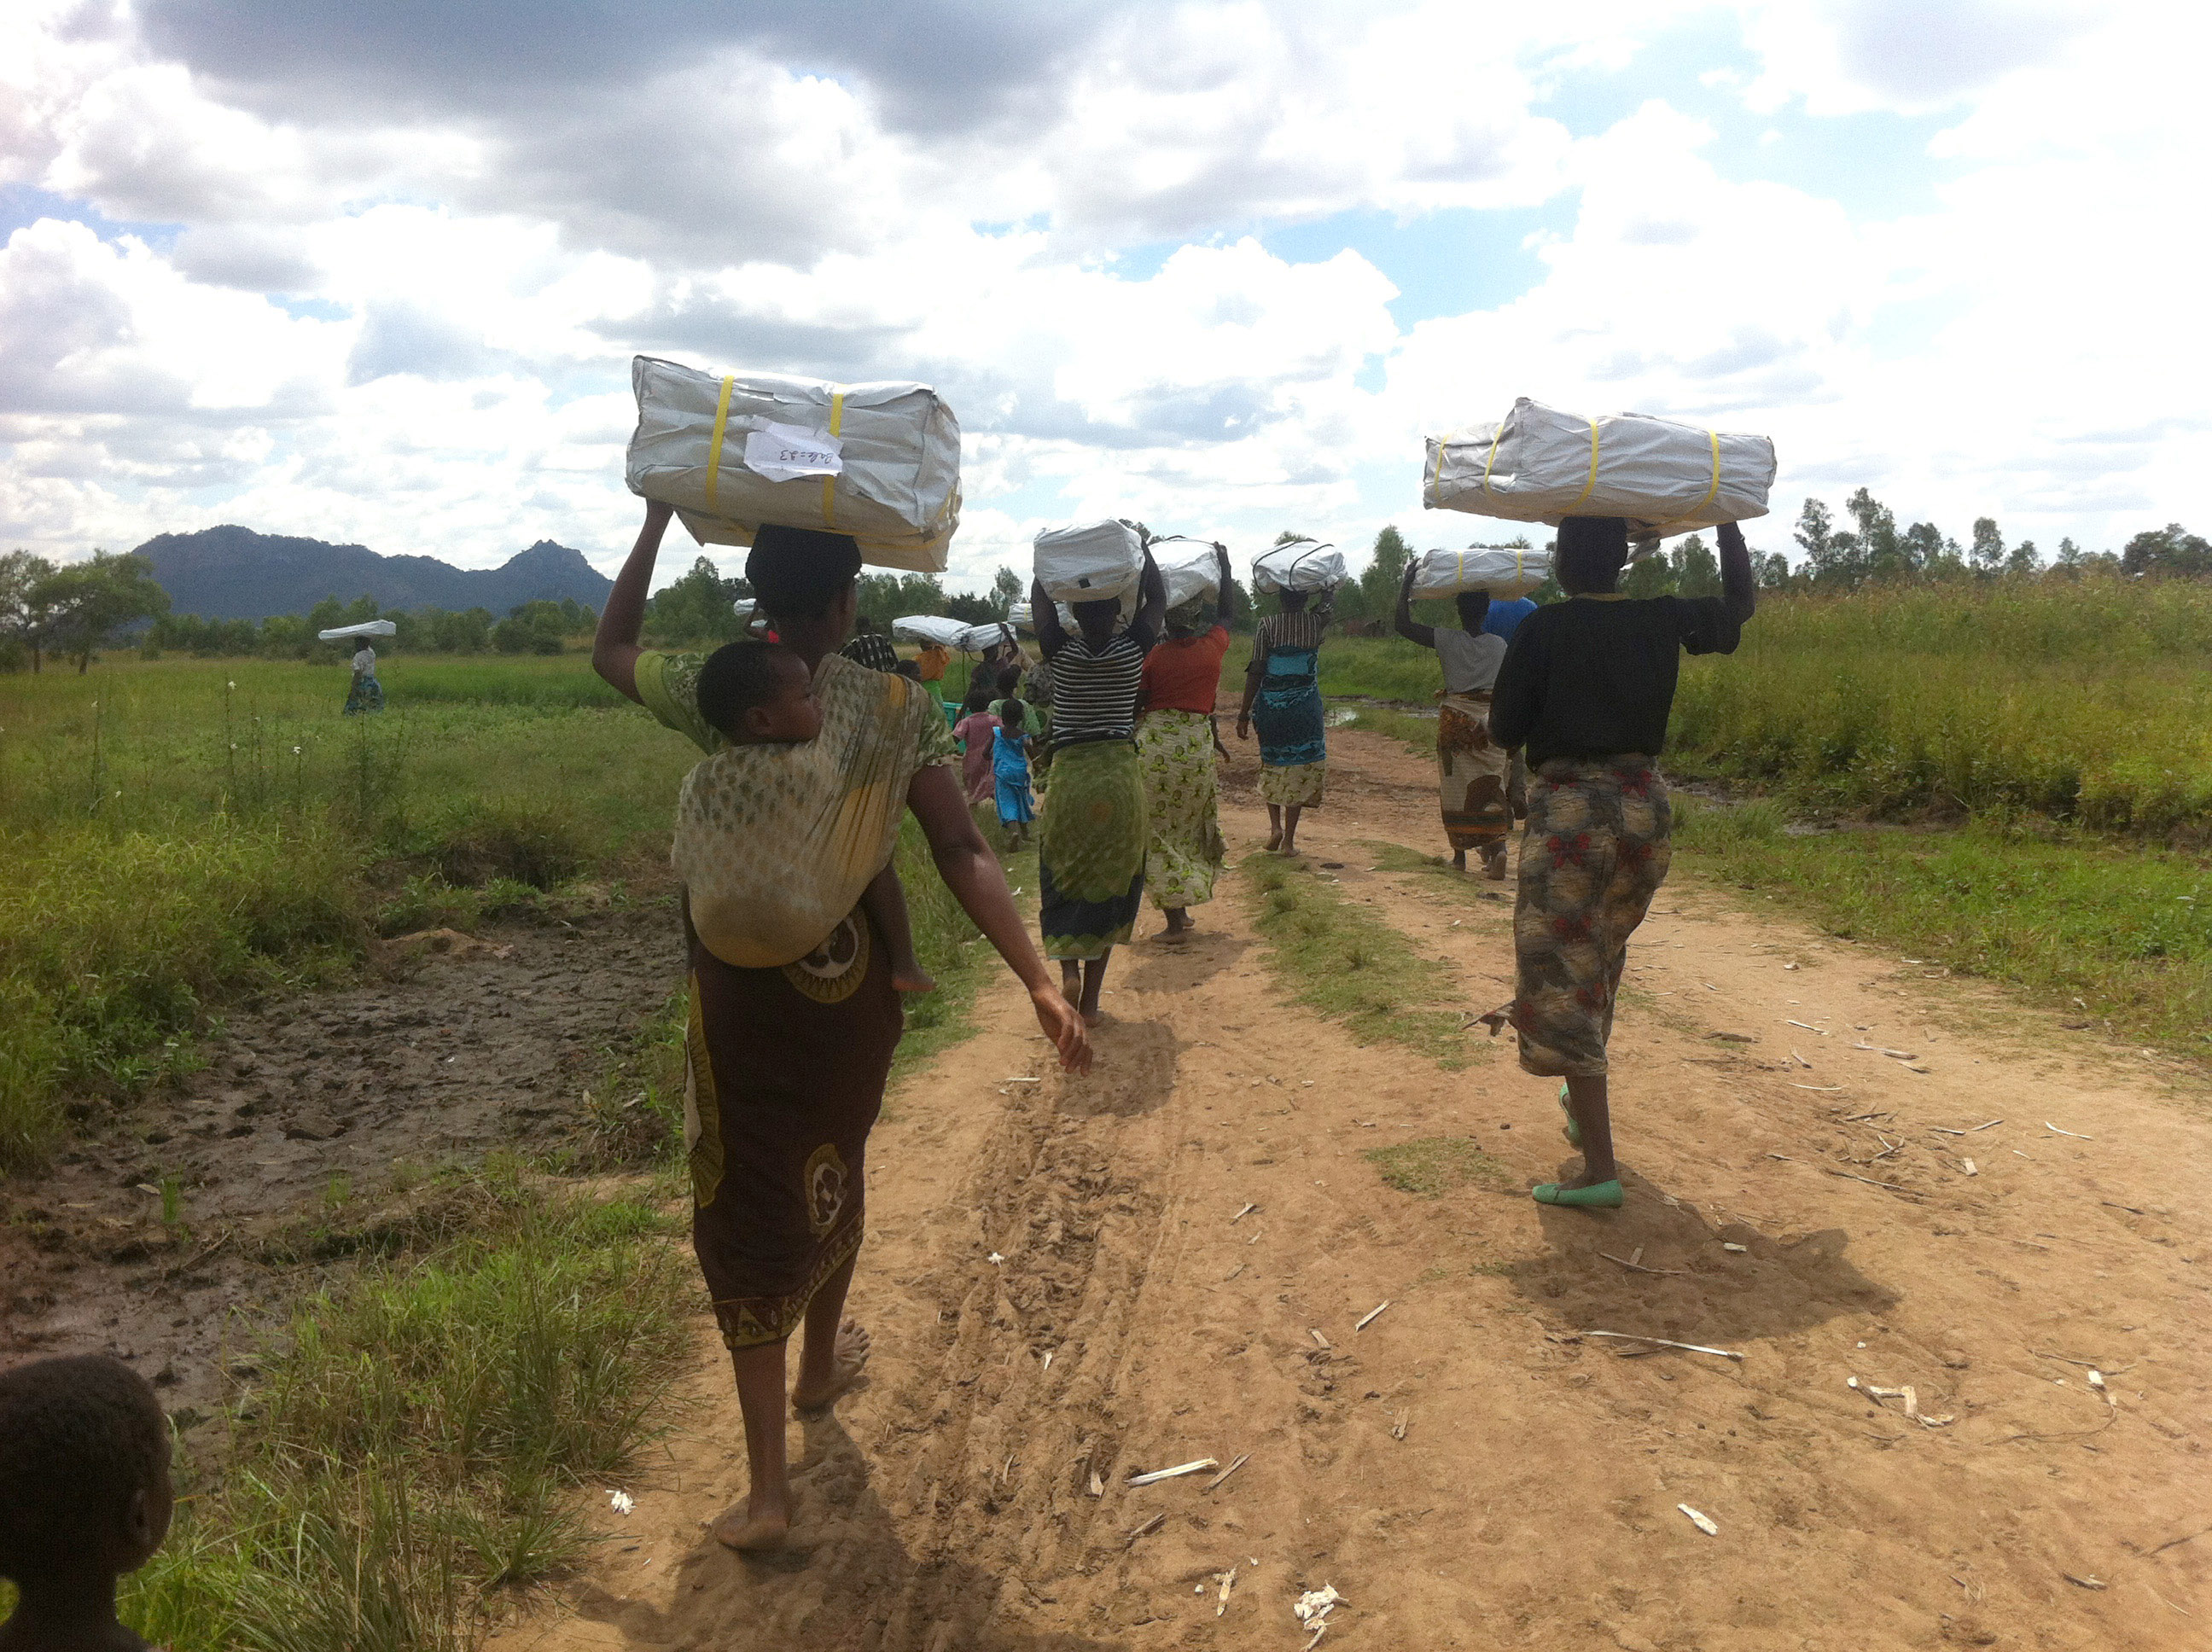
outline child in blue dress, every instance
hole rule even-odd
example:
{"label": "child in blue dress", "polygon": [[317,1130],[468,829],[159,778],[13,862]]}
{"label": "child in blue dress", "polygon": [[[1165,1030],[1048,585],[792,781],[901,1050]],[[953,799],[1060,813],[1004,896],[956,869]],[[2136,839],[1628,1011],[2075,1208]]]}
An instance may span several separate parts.
{"label": "child in blue dress", "polygon": [[1001,702],[999,708],[1000,726],[993,732],[993,761],[998,811],[1009,851],[1026,843],[1034,813],[1030,775],[1026,708],[1022,700],[1013,699]]}

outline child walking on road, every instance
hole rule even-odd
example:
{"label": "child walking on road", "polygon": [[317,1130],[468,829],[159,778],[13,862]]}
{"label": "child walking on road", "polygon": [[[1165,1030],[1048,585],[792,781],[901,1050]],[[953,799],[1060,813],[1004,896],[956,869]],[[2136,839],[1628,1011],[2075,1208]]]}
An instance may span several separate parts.
{"label": "child walking on road", "polygon": [[1018,698],[1001,701],[998,724],[993,732],[993,758],[997,806],[1008,850],[1025,843],[1035,813],[1030,786],[1029,750],[1031,742],[1027,732],[1026,706]]}
{"label": "child walking on road", "polygon": [[1537,1202],[1591,1208],[1618,1208],[1624,1201],[1610,1132],[1607,1047],[1628,941],[1667,873],[1672,822],[1667,789],[1658,769],[1682,653],[1734,653],[1756,600],[1747,547],[1734,523],[1718,527],[1723,596],[1626,600],[1614,588],[1628,552],[1627,524],[1620,519],[1568,518],[1559,529],[1554,570],[1570,600],[1540,609],[1518,626],[1497,677],[1491,714],[1492,736],[1504,747],[1524,746],[1531,774],[1515,923],[1516,995],[1510,1011],[1525,1072],[1562,1079],[1567,1137],[1585,1156],[1580,1177],[1533,1188]]}

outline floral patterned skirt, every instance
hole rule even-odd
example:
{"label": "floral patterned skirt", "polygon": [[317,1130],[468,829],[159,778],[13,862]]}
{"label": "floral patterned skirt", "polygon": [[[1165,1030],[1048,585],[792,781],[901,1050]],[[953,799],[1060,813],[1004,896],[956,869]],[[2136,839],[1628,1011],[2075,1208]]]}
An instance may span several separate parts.
{"label": "floral patterned skirt", "polygon": [[1147,877],[1149,899],[1158,909],[1183,908],[1209,901],[1226,852],[1218,822],[1213,727],[1209,715],[1187,710],[1146,711],[1137,726],[1136,744],[1146,799],[1148,824]]}

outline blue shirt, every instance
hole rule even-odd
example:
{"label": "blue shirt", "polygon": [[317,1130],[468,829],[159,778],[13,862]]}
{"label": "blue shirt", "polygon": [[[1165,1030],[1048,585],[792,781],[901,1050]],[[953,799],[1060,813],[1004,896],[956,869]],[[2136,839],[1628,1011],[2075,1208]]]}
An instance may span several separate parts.
{"label": "blue shirt", "polygon": [[1536,611],[1537,604],[1531,599],[1524,598],[1503,601],[1493,601],[1490,604],[1480,629],[1481,634],[1495,635],[1510,641],[1519,625],[1529,615]]}

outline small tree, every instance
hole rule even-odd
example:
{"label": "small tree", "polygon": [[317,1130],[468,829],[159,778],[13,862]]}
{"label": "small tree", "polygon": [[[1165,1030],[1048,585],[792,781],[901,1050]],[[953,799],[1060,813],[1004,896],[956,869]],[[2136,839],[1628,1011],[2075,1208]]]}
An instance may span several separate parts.
{"label": "small tree", "polygon": [[76,658],[80,674],[87,671],[92,653],[126,625],[168,611],[170,597],[155,580],[150,562],[134,553],[113,554],[97,550],[88,561],[56,568],[31,588],[30,602],[45,609],[42,629],[46,645]]}
{"label": "small tree", "polygon": [[993,609],[993,618],[1004,619],[1012,604],[1024,599],[1028,589],[1021,577],[1012,568],[1001,566],[994,574],[989,598]]}
{"label": "small tree", "polygon": [[13,659],[28,657],[35,675],[40,668],[44,635],[49,615],[43,598],[37,594],[56,569],[48,560],[22,549],[0,555],[0,665],[14,670]]}
{"label": "small tree", "polygon": [[2178,523],[2171,523],[2162,529],[2148,531],[2135,535],[2124,549],[2119,561],[2122,572],[2132,575],[2199,576],[2212,573],[2212,544],[2198,535],[2189,533]]}
{"label": "small tree", "polygon": [[1985,576],[1996,574],[2004,563],[2006,547],[1997,525],[1992,518],[1982,517],[1974,521],[1969,554],[1972,565],[1976,573]]}
{"label": "small tree", "polygon": [[2040,556],[2033,540],[2023,540],[2008,553],[2004,566],[2007,575],[2016,577],[2033,577],[2040,571],[2042,565]]}

